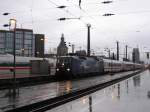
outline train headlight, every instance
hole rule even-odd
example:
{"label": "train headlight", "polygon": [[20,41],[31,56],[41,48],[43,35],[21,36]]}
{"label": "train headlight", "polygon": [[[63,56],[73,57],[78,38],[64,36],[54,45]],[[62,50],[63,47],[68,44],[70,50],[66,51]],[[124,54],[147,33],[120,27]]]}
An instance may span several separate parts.
{"label": "train headlight", "polygon": [[70,70],[68,67],[67,71],[69,72]]}
{"label": "train headlight", "polygon": [[58,67],[56,70],[57,71],[59,71]]}

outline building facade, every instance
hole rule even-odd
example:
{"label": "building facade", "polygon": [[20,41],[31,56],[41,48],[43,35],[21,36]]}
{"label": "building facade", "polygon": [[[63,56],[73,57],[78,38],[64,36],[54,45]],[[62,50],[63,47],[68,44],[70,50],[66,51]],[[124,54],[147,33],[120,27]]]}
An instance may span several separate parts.
{"label": "building facade", "polygon": [[64,34],[62,34],[60,43],[57,48],[57,56],[64,56],[68,54],[68,47],[66,45],[64,38]]}
{"label": "building facade", "polygon": [[44,34],[36,34],[34,35],[35,39],[35,49],[34,54],[35,52],[35,57],[39,57],[44,58],[44,41],[45,39]]}
{"label": "building facade", "polygon": [[[12,39],[13,35],[13,32],[10,31],[0,30],[0,54],[4,54],[5,52],[12,53],[13,51],[12,52],[13,48],[12,50],[13,46],[13,37]],[[12,42],[12,43],[11,44],[11,42]]]}
{"label": "building facade", "polygon": [[33,43],[34,39],[33,38],[33,30],[25,29],[16,29],[16,54],[22,56],[33,56],[32,51],[34,50],[33,47],[34,46]]}
{"label": "building facade", "polygon": [[133,62],[136,63],[140,63],[140,56],[139,49],[137,48],[133,48],[132,57]]}
{"label": "building facade", "polygon": [[[36,41],[36,37],[39,38],[33,34],[33,30],[29,29],[21,29],[17,28],[16,31],[15,35],[16,39],[16,45],[15,43],[16,49],[16,55],[19,56],[29,56],[27,57],[35,56],[35,48],[36,50],[36,51],[40,51],[40,52],[44,53],[44,47],[42,47],[42,50],[41,47],[39,47],[37,46],[45,46],[44,45],[44,41],[41,42],[43,43],[40,43]],[[14,32],[12,31],[4,30],[0,30],[0,54],[13,54],[13,44]],[[38,47],[37,49],[36,47],[37,47]]]}
{"label": "building facade", "polygon": [[[25,29],[16,29],[16,34],[15,32],[16,40],[16,55],[21,56],[31,56],[33,55],[32,52],[34,50],[32,46],[33,46],[33,30]],[[13,41],[14,35],[13,31],[1,30],[0,31],[0,53],[3,54],[13,54]]]}

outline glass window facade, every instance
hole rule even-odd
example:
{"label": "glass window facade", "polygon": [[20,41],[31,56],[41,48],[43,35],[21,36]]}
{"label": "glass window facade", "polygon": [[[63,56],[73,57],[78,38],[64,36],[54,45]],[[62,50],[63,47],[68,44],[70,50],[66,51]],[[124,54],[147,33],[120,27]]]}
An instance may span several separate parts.
{"label": "glass window facade", "polygon": [[24,44],[23,46],[24,37],[23,39],[24,35],[23,31],[16,31],[16,54],[22,56],[20,55],[24,55],[22,49],[24,49]]}
{"label": "glass window facade", "polygon": [[33,32],[26,31],[25,33],[24,31],[24,48],[26,49],[25,52],[26,50],[25,55],[28,56],[32,55],[32,50],[33,36]]}
{"label": "glass window facade", "polygon": [[6,48],[12,48],[13,46],[13,33],[11,33],[7,32],[6,35]]}
{"label": "glass window facade", "polygon": [[4,53],[5,51],[5,34],[6,33],[2,32],[0,34],[0,53]]}
{"label": "glass window facade", "polygon": [[[17,30],[16,28],[16,45],[15,43],[16,47],[16,55],[25,56],[32,56],[33,54],[33,45],[32,45],[34,40],[33,39],[33,31],[31,30],[21,29]],[[0,31],[0,53],[7,53],[12,54],[13,52],[13,43],[14,33],[11,31]]]}

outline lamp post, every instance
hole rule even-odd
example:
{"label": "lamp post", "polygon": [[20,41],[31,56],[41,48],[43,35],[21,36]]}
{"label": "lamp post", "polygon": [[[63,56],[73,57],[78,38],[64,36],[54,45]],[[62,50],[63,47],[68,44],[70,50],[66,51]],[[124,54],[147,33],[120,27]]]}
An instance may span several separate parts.
{"label": "lamp post", "polygon": [[91,25],[89,24],[87,24],[87,56],[90,56],[90,31]]}
{"label": "lamp post", "polygon": [[[44,51],[44,49],[45,37],[41,37],[40,40],[41,42],[40,43],[44,46],[40,49],[43,49],[40,51]],[[41,52],[41,56],[44,60],[44,52]]]}
{"label": "lamp post", "polygon": [[13,94],[15,97],[16,93],[16,23],[17,23],[16,19],[10,19],[9,22],[9,29],[12,30],[13,30],[13,54],[14,58],[13,56],[14,59],[13,62],[14,60],[13,65]]}
{"label": "lamp post", "polygon": [[[14,57],[12,58],[14,58],[13,63],[13,96],[17,95],[16,94],[16,68],[15,70],[16,66],[16,26],[17,22],[16,19],[9,19],[9,24],[5,24],[2,26],[7,27],[8,27],[10,28],[8,29],[13,31],[13,53]],[[5,12],[7,13],[3,13],[4,16],[6,16],[10,14],[11,13]]]}

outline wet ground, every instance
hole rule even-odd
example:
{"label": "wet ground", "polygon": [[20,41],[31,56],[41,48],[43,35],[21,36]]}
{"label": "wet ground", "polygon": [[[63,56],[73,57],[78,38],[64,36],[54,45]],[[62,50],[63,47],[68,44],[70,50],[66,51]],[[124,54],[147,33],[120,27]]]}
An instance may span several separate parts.
{"label": "wet ground", "polygon": [[[42,76],[46,76],[43,74],[44,75],[34,74],[30,74],[30,69],[18,69],[20,70],[16,70],[16,78],[24,78],[33,77]],[[3,71],[1,66],[0,71],[0,79],[9,79],[13,78],[13,72],[9,71],[11,70],[3,69]],[[51,68],[50,73],[50,75],[54,75],[55,73],[55,68]]]}
{"label": "wet ground", "polygon": [[110,81],[111,80],[116,79],[120,77],[125,76],[129,74],[134,72],[135,71],[132,71],[124,73],[119,73],[115,75],[107,75],[103,76],[93,77],[88,78],[76,81],[71,81],[57,82],[45,84],[34,86],[25,87],[19,88],[19,92],[16,97],[12,97],[10,90],[4,90],[0,91],[0,110],[4,110],[3,111],[18,107],[30,104],[41,101],[65,94],[69,93],[70,92],[85,88],[106,82]]}
{"label": "wet ground", "polygon": [[46,112],[150,112],[150,71],[148,70],[128,79],[114,85],[110,86],[106,88],[91,94],[81,98],[65,104],[55,108],[48,111]]}

